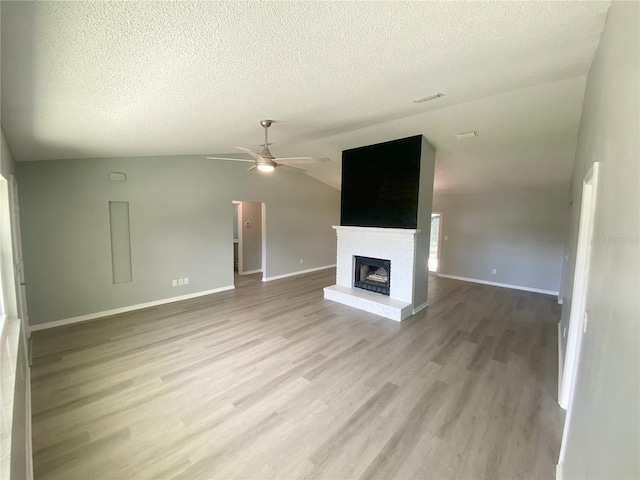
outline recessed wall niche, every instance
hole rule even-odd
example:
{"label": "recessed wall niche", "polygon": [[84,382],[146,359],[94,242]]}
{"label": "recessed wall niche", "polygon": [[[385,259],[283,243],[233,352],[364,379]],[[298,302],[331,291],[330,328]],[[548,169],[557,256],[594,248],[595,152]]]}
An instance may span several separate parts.
{"label": "recessed wall niche", "polygon": [[123,283],[132,281],[132,271],[129,210],[129,202],[121,201],[109,201],[109,210],[112,260],[113,284]]}

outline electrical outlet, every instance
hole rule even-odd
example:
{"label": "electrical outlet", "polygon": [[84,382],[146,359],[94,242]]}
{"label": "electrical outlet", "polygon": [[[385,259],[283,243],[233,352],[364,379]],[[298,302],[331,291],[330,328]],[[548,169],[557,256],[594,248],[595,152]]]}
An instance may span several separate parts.
{"label": "electrical outlet", "polygon": [[303,259],[300,259],[300,264],[303,264]]}
{"label": "electrical outlet", "polygon": [[182,286],[184,284],[184,280],[181,278],[182,279],[178,279],[178,285]]}
{"label": "electrical outlet", "polygon": [[176,287],[178,283],[177,284],[177,280],[172,280],[172,286],[175,287]]}
{"label": "electrical outlet", "polygon": [[189,283],[189,279],[190,278],[186,277],[184,279],[184,285],[188,285]]}
{"label": "electrical outlet", "polygon": [[495,275],[497,272],[496,268],[495,270],[494,268],[492,271],[492,275],[493,273]]}

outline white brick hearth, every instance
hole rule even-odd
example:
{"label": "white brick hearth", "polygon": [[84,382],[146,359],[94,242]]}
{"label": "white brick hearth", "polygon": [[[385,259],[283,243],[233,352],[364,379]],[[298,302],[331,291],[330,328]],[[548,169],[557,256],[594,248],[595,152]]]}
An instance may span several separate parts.
{"label": "white brick hearth", "polygon": [[[410,316],[414,309],[414,282],[416,235],[420,230],[362,227],[334,226],[337,236],[336,285],[324,288],[325,298],[398,321]],[[355,255],[390,260],[390,296],[354,288],[354,259]]]}

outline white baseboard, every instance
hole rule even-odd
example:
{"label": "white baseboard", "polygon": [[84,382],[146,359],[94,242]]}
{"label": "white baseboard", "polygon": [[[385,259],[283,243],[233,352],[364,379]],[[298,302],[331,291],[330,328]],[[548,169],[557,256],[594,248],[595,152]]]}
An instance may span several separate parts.
{"label": "white baseboard", "polygon": [[560,393],[562,389],[563,365],[564,359],[562,348],[562,331],[561,322],[558,322],[558,391],[558,396],[557,400],[560,404]]}
{"label": "white baseboard", "polygon": [[258,269],[256,270],[252,270],[248,271],[238,272],[239,275],[247,275],[251,274],[260,273],[262,272],[262,269]]}
{"label": "white baseboard", "polygon": [[413,314],[415,314],[419,312],[428,306],[428,301],[425,302],[419,306],[414,308],[413,310]]}
{"label": "white baseboard", "polygon": [[34,331],[68,325],[81,322],[110,316],[151,307],[199,297],[234,289],[235,285],[231,285],[210,290],[174,297],[167,298],[155,301],[99,312],[79,316],[30,326],[30,330]]}
{"label": "white baseboard", "polygon": [[25,447],[26,467],[26,476],[27,480],[33,480],[34,476],[33,471],[33,457],[32,434],[32,418],[31,395],[31,368],[28,363],[28,359],[27,358],[26,373],[26,392],[25,421],[25,439],[26,443]]}
{"label": "white baseboard", "polygon": [[531,292],[557,296],[559,292],[528,287],[501,283],[465,277],[449,275],[440,273],[436,276],[452,279],[476,283],[507,288]]}
{"label": "white baseboard", "polygon": [[262,281],[266,282],[280,279],[299,275],[313,272],[327,269],[336,267],[336,263],[331,265],[327,265],[299,271],[294,272],[280,275],[271,277],[264,277]]}

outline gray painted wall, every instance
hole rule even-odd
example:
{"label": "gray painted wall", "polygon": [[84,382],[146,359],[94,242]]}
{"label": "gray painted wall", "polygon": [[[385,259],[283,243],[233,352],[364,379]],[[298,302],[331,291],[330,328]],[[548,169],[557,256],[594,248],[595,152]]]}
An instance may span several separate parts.
{"label": "gray painted wall", "polygon": [[239,208],[239,204],[235,203],[232,204],[233,218],[232,224],[233,226],[233,239],[236,240],[238,239],[238,230]]}
{"label": "gray painted wall", "polygon": [[[242,214],[242,230],[243,272],[248,272],[262,269],[262,204],[255,202],[241,202]],[[245,226],[248,221],[251,226],[249,227]]]}
{"label": "gray painted wall", "polygon": [[[270,277],[302,270],[299,260],[304,258],[304,269],[335,264],[336,240],[331,225],[339,223],[340,197],[338,191],[308,176],[280,170],[269,176],[247,171],[244,164],[207,160],[200,156],[125,158],[18,163],[17,174],[20,185],[21,219],[30,321],[36,324],[119,308],[233,285],[232,200],[265,202],[267,211],[266,242],[266,276]],[[116,285],[112,284],[108,208],[109,200],[130,201],[131,238],[133,282]],[[125,172],[129,179],[121,183],[108,181],[108,172]],[[171,279],[189,277],[190,284],[172,288]]]}
{"label": "gray painted wall", "polygon": [[414,308],[418,308],[428,300],[428,282],[429,276],[428,263],[430,240],[431,217],[433,194],[435,163],[435,150],[423,136],[422,140],[418,206],[418,214],[417,229],[421,231],[416,235],[416,251],[414,281]]}
{"label": "gray painted wall", "polygon": [[[434,195],[433,211],[442,213],[439,273],[443,274],[557,292],[560,284],[565,227],[568,217],[568,189],[530,190],[488,194]],[[498,273],[492,274],[494,267]]]}
{"label": "gray painted wall", "polygon": [[569,421],[564,457],[564,478],[640,478],[639,452],[640,448],[639,417],[640,341],[639,269],[640,201],[640,150],[639,146],[640,116],[639,33],[640,4],[636,2],[615,2],[611,5],[601,41],[588,77],[572,182],[573,205],[568,249],[569,261],[566,269],[562,326],[568,326],[576,251],[583,178],[594,161],[601,162],[587,302],[589,325],[583,340],[572,416]]}
{"label": "gray painted wall", "polygon": [[14,173],[15,169],[15,162],[8,143],[5,136],[4,130],[2,128],[1,132],[0,151],[0,174],[8,181],[11,173]]}

